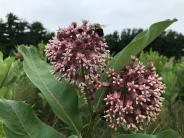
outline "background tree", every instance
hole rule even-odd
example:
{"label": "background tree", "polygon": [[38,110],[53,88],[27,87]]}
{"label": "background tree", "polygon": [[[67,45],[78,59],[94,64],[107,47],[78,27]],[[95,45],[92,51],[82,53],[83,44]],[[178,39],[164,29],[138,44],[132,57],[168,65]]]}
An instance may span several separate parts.
{"label": "background tree", "polygon": [[117,31],[114,32],[114,33],[106,35],[105,37],[109,47],[109,49],[111,52],[111,53],[115,54],[117,53],[129,43],[137,34],[143,31],[142,29],[124,29],[121,33],[121,34]]}
{"label": "background tree", "polygon": [[46,30],[42,24],[43,23],[37,22],[29,23],[26,21],[20,19],[15,15],[13,13],[9,13],[6,17],[6,21],[0,20],[0,50],[7,56],[13,52],[16,48],[17,45],[24,44],[31,45],[35,45],[35,46],[42,41],[45,43],[55,34],[53,33],[51,33]]}
{"label": "background tree", "polygon": [[184,51],[182,50],[184,47],[184,35],[183,35],[180,33],[178,33],[174,31],[171,30],[163,33],[153,42],[144,50],[148,51],[150,48],[154,51],[158,51],[161,55],[164,55],[168,57],[176,57],[177,59],[181,57],[182,56],[184,56]]}
{"label": "background tree", "polygon": [[[164,32],[154,41],[143,51],[150,51],[151,48],[154,51],[158,51],[159,53],[168,57],[173,57],[179,58],[182,56],[184,56],[184,51],[181,49],[184,49],[184,35],[181,34],[170,30],[171,31]],[[116,31],[114,33],[106,35],[106,39],[109,46],[109,51],[110,49],[111,53],[115,54],[117,53],[123,48],[139,33],[143,31],[142,29],[125,29],[120,33]]]}

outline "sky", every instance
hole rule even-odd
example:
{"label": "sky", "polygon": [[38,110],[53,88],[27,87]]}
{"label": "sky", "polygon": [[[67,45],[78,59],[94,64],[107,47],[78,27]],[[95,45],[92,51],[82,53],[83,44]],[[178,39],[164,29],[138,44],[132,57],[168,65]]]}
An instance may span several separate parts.
{"label": "sky", "polygon": [[0,18],[5,19],[6,13],[12,12],[20,18],[29,21],[27,22],[41,21],[45,27],[50,31],[56,31],[60,27],[66,26],[74,21],[81,23],[80,22],[85,19],[93,23],[98,23],[103,24],[107,27],[104,28],[105,34],[110,33],[116,30],[120,31],[125,28],[142,28],[147,29],[152,23],[168,19],[178,18],[178,21],[168,28],[177,31],[184,34],[184,0],[0,0]]}

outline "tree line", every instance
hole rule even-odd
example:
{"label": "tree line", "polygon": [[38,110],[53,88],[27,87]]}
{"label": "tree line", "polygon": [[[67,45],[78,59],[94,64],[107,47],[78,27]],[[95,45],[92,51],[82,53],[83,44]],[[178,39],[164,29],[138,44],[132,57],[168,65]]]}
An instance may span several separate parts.
{"label": "tree line", "polygon": [[30,23],[17,17],[17,16],[12,13],[8,13],[6,17],[6,19],[4,22],[1,18],[0,21],[0,50],[7,56],[11,54],[15,50],[17,45],[24,44],[37,46],[42,40],[44,43],[48,43],[46,42],[55,34],[52,32],[48,32],[46,28],[45,29],[42,23],[37,21],[32,23]]}
{"label": "tree line", "polygon": [[[17,17],[17,16],[12,13],[8,13],[6,17],[5,21],[0,18],[0,51],[1,51],[7,56],[12,54],[16,49],[17,45],[24,44],[37,46],[40,42],[47,43],[49,39],[50,39],[54,36],[54,32],[49,32],[43,25],[42,23],[37,21],[37,22],[30,23]],[[144,50],[148,52],[151,48],[154,51],[158,51],[159,53],[168,57],[174,57],[178,59],[179,58],[184,55],[184,35],[175,31],[170,30],[163,33]],[[117,53],[123,48],[139,33],[145,30],[141,29],[123,29],[121,32],[115,31],[112,33],[105,36],[111,54],[115,54]]]}
{"label": "tree line", "polygon": [[[144,51],[150,51],[151,48],[153,50],[151,51],[156,51],[160,53],[158,54],[164,55],[168,57],[174,57],[178,59],[182,56],[184,56],[184,35],[175,31],[170,30],[165,32],[164,32],[156,39],[151,43],[149,45]],[[125,29],[120,33],[116,31],[113,33],[105,36],[108,44],[109,45],[109,49],[112,54],[116,54],[117,53],[123,48],[139,33],[145,30],[142,29]]]}

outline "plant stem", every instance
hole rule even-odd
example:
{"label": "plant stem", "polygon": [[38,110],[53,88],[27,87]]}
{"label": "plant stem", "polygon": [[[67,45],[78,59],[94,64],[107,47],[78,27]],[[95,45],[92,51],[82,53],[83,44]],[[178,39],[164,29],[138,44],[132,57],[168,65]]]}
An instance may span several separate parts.
{"label": "plant stem", "polygon": [[93,112],[92,116],[91,116],[88,129],[86,134],[86,138],[92,138],[93,137],[92,134],[93,130],[92,132],[93,128],[93,126],[97,115],[103,111],[104,109],[104,107],[100,109],[95,112]]}
{"label": "plant stem", "polygon": [[86,138],[92,138],[92,134],[93,130],[92,132],[93,128],[93,127],[96,115],[94,114],[93,114],[90,119],[90,121],[88,129],[86,134]]}

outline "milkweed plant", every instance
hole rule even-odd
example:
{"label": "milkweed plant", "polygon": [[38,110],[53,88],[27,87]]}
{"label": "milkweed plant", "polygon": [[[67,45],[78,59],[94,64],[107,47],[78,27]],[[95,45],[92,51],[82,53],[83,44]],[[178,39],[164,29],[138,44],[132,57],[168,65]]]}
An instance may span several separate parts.
{"label": "milkweed plant", "polygon": [[[161,108],[163,97],[162,99],[161,95],[164,91],[164,85],[161,80],[161,77],[156,74],[154,65],[152,64],[146,68],[143,64],[139,62],[137,58],[132,58],[129,62],[127,66],[119,72],[117,72],[113,69],[109,68],[106,72],[105,68],[107,67],[106,63],[105,65],[108,54],[108,50],[105,49],[108,47],[104,38],[99,36],[95,31],[91,29],[92,25],[88,25],[88,21],[83,21],[83,24],[78,26],[76,23],[72,23],[69,27],[59,29],[56,36],[47,44],[45,51],[48,58],[53,67],[52,75],[56,76],[57,73],[59,73],[57,79],[60,80],[63,78],[67,79],[71,84],[75,84],[79,86],[82,97],[84,97],[87,103],[92,103],[96,96],[96,91],[101,87],[107,87],[107,90],[104,95],[105,106],[106,110],[103,111],[104,117],[111,128],[115,129],[119,126],[124,126],[128,129],[132,129],[137,130],[142,129],[141,124],[155,119],[159,112]],[[109,78],[111,78],[112,82],[108,82],[101,80],[100,75],[103,71],[107,74]]]}
{"label": "milkweed plant", "polygon": [[[74,22],[67,27],[59,28],[55,36],[48,43],[45,48],[45,54],[48,61],[43,61],[38,55],[37,51],[32,47],[21,46],[18,50],[24,56],[24,69],[27,75],[34,85],[39,88],[43,95],[58,118],[69,127],[71,137],[87,138],[104,137],[100,134],[97,134],[98,128],[98,124],[105,124],[105,129],[111,129],[109,137],[119,138],[128,137],[144,136],[150,138],[157,135],[176,133],[170,130],[153,135],[145,134],[141,134],[147,125],[156,119],[162,108],[165,86],[161,78],[157,73],[153,63],[148,63],[145,65],[139,61],[138,56],[139,52],[148,45],[176,20],[175,19],[162,21],[151,25],[149,29],[139,34],[121,51],[113,57],[111,57],[104,35],[99,35],[97,30],[94,25],[85,20],[78,24]],[[19,138],[24,137],[43,138],[57,138],[68,137],[69,135],[63,134],[40,121],[31,108],[23,102],[0,99],[0,106],[1,107],[0,116],[5,126],[5,132],[8,138],[12,138],[12,136]],[[16,125],[10,122],[10,118],[17,119]],[[15,125],[17,131],[21,131],[21,133],[14,133]],[[12,112],[5,116],[2,112]],[[129,135],[124,133],[134,133]]]}

